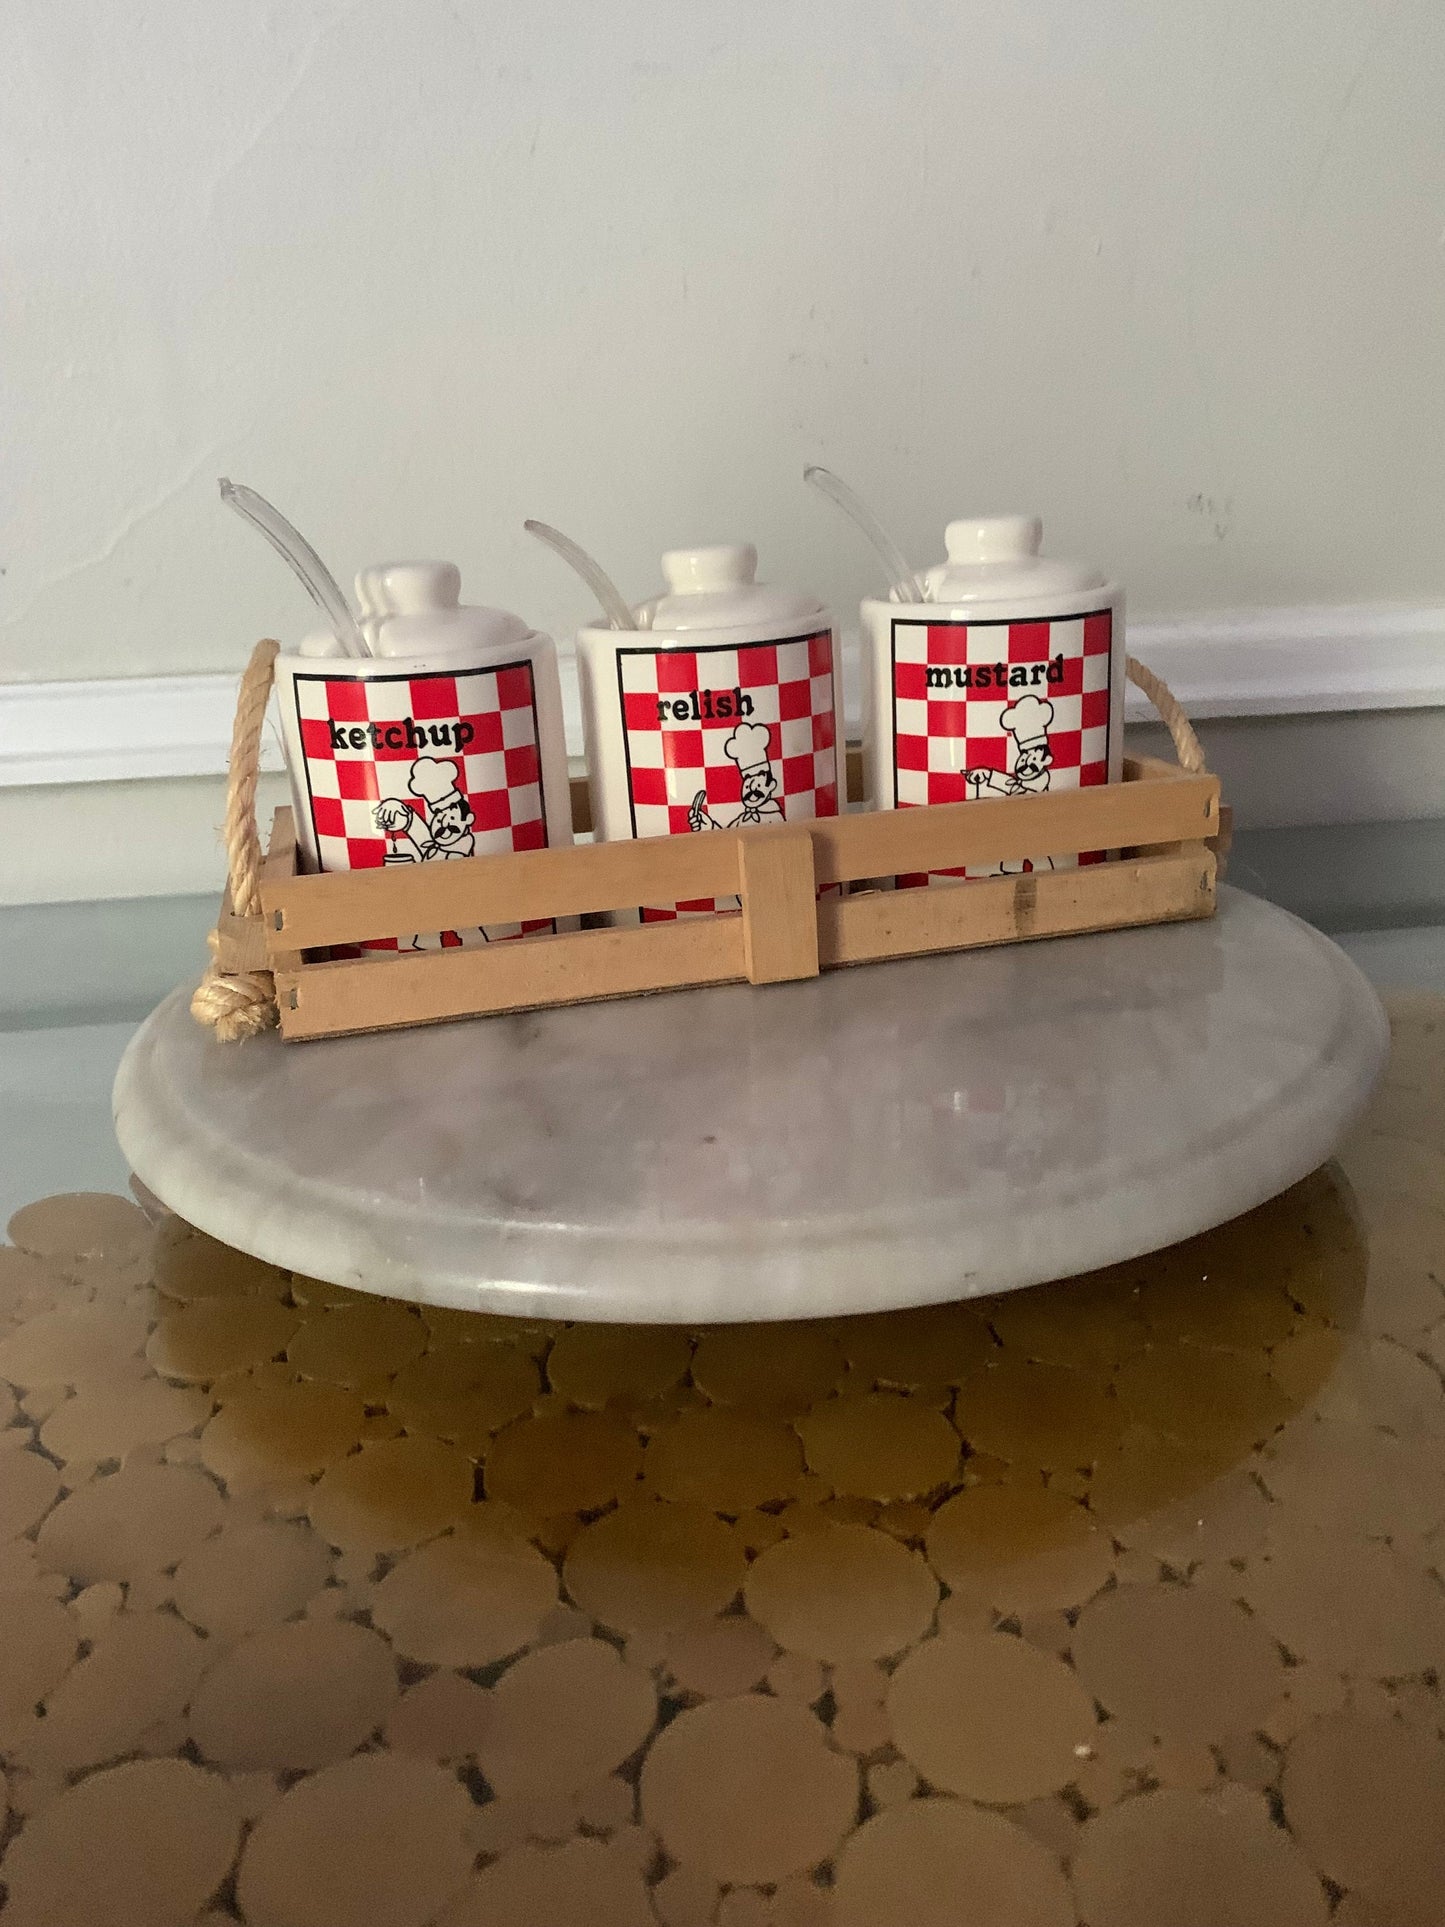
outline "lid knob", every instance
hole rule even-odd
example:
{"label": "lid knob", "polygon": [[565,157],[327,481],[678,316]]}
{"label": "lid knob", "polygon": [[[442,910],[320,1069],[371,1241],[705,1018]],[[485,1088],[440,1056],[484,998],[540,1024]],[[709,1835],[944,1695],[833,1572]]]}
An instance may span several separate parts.
{"label": "lid knob", "polygon": [[1021,559],[1039,554],[1042,540],[1042,520],[1037,515],[1009,514],[956,520],[948,524],[945,533],[946,556],[951,564],[989,564]]}
{"label": "lid knob", "polygon": [[665,551],[661,560],[662,572],[669,591],[674,594],[692,594],[725,591],[754,583],[758,553],[752,544],[723,544],[693,549]]}
{"label": "lid knob", "polygon": [[453,562],[391,562],[374,571],[382,608],[398,614],[423,613],[458,608],[461,586],[460,571]]}

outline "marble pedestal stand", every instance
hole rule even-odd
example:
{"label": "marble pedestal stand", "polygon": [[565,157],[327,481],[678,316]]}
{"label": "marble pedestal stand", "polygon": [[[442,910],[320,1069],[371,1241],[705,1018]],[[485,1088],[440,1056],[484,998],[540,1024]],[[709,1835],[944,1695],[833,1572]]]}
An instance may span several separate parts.
{"label": "marble pedestal stand", "polygon": [[1372,990],[1336,945],[1279,909],[1227,889],[1215,920],[843,970],[811,983],[703,990],[297,1046],[270,1035],[240,1046],[219,1045],[188,1016],[188,989],[174,992],[136,1033],[115,1082],[116,1132],[136,1174],[173,1209],[220,1240],[290,1269],[391,1296],[462,1308],[584,1320],[699,1323],[872,1311],[993,1293],[1085,1271],[1174,1242],[1258,1204],[1325,1161],[1365,1102],[1385,1058],[1388,1026]]}

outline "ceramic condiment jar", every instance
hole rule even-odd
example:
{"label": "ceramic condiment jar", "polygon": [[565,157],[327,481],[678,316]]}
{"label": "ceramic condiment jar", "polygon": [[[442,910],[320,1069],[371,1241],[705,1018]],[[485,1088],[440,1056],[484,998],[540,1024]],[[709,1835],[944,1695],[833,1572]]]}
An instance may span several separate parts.
{"label": "ceramic condiment jar", "polygon": [[[557,657],[553,641],[505,610],[460,604],[460,572],[446,561],[378,564],[359,573],[356,587],[368,657],[343,656],[332,634],[307,636],[297,653],[277,658],[275,678],[303,868],[310,871],[366,868],[557,846],[572,842],[570,792]],[[554,928],[550,922],[413,936],[400,947],[425,948],[500,939]]]}
{"label": "ceramic condiment jar", "polygon": [[[636,609],[637,629],[583,628],[577,646],[594,827],[600,840],[696,833],[838,814],[845,791],[841,679],[831,616],[815,596],[756,582],[757,551],[749,544],[669,551],[661,560],[666,592]],[[707,902],[641,907],[644,922],[724,907]]]}
{"label": "ceramic condiment jar", "polygon": [[[1042,525],[1037,516],[1016,514],[953,521],[945,532],[946,560],[923,573],[923,602],[868,599],[861,606],[866,681],[864,753],[866,789],[876,808],[891,808],[1040,793],[1119,780],[1122,771],[1124,666],[1123,605],[1121,591],[1093,569],[1041,555]],[[1008,871],[1072,866],[1076,859],[1040,857],[1009,862]]]}

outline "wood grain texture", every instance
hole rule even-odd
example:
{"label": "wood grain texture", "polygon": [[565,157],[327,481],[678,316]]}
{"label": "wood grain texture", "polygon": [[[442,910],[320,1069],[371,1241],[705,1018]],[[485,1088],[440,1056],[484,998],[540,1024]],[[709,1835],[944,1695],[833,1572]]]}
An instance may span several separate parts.
{"label": "wood grain texture", "polygon": [[787,981],[816,976],[819,969],[818,932],[812,839],[803,828],[788,833],[739,837],[738,886],[742,902],[745,971],[753,984]]}
{"label": "wood grain texture", "polygon": [[825,969],[884,959],[1209,916],[1215,905],[1215,860],[1205,845],[1197,842],[1175,855],[1141,857],[1076,870],[1030,873],[899,891],[873,891],[818,903],[820,964]]}
{"label": "wood grain texture", "polygon": [[369,959],[311,964],[276,974],[282,1036],[294,1040],[410,1026],[477,1014],[487,1014],[745,979],[742,919],[735,915],[506,941],[475,948],[381,955]]}
{"label": "wood grain texture", "polygon": [[[289,1039],[325,1036],[736,980],[764,983],[806,978],[823,969],[910,955],[1208,916],[1214,910],[1221,819],[1218,781],[1152,758],[1128,759],[1124,784],[719,832],[300,877],[290,810],[278,810],[261,884],[266,962],[276,973],[282,1032]],[[410,933],[565,916],[737,893],[744,914],[528,938],[474,949],[375,954],[359,961],[306,963],[303,951]],[[1111,863],[995,877],[929,889],[818,895],[820,889],[906,873],[1073,854],[1097,848],[1128,852]],[[244,958],[257,933],[232,916],[225,939]]]}
{"label": "wood grain texture", "polygon": [[276,915],[288,948],[307,948],[445,930],[632,908],[639,904],[733,895],[737,887],[737,834],[715,833],[550,849],[276,880],[263,878],[262,897],[269,930]]}
{"label": "wood grain texture", "polygon": [[1214,776],[1187,776],[1175,771],[1169,780],[1146,780],[1012,798],[984,799],[917,809],[873,812],[815,821],[807,826],[815,841],[815,864],[819,886],[967,866],[983,868],[1007,860],[1129,848],[1206,838],[1217,830],[1219,785]]}
{"label": "wood grain texture", "polygon": [[275,972],[299,969],[303,962],[300,946],[282,948],[272,927],[272,917],[265,905],[267,884],[283,882],[297,877],[299,860],[294,816],[291,808],[278,807],[273,816],[271,835],[261,872],[263,908],[261,923],[265,940],[268,966]]}

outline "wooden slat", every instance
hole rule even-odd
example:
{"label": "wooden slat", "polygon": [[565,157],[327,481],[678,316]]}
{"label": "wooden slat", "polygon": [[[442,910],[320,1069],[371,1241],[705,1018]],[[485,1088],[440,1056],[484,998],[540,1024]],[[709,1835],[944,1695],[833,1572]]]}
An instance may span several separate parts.
{"label": "wooden slat", "polygon": [[872,812],[815,821],[807,826],[815,841],[815,866],[819,885],[967,866],[985,867],[1000,861],[1202,839],[1217,829],[1219,783],[1212,775],[1188,776],[1175,772],[1170,781],[1141,781],[1013,798],[982,799],[921,809]]}
{"label": "wooden slat", "polygon": [[742,902],[745,971],[750,983],[783,982],[818,975],[818,937],[812,839],[804,829],[738,838],[738,887]]}
{"label": "wooden slat", "polygon": [[276,974],[282,1034],[291,1041],[401,1027],[455,1018],[745,979],[742,919],[732,916],[505,941],[476,948],[391,955],[357,961],[312,964]]}
{"label": "wooden slat", "polygon": [[274,971],[292,970],[302,965],[300,948],[280,948],[274,931],[270,927],[271,917],[264,903],[267,885],[293,879],[297,875],[298,855],[294,815],[289,807],[281,806],[274,813],[268,850],[262,864],[263,930],[266,941],[266,965]]}
{"label": "wooden slat", "polygon": [[263,881],[262,894],[270,942],[281,934],[288,948],[297,949],[631,907],[643,904],[732,895],[736,890],[738,836],[723,831],[703,834],[552,849]]}
{"label": "wooden slat", "polygon": [[892,957],[1209,916],[1215,903],[1215,860],[1205,845],[1197,842],[1176,855],[1145,857],[1076,869],[973,880],[928,888],[870,892],[846,898],[820,900],[818,907],[820,961],[824,969]]}
{"label": "wooden slat", "polygon": [[234,911],[229,883],[224,893],[216,924],[217,943],[216,966],[224,974],[240,974],[269,968],[266,952],[264,929],[260,918],[238,916]]}
{"label": "wooden slat", "polygon": [[1178,763],[1167,759],[1149,756],[1130,756],[1123,757],[1122,768],[1124,780],[1133,782],[1146,781],[1175,781],[1188,774]]}

